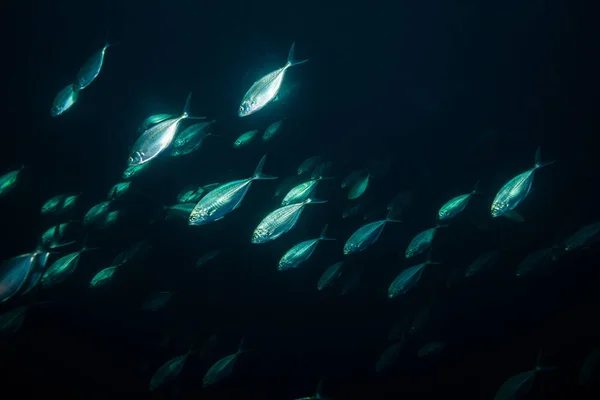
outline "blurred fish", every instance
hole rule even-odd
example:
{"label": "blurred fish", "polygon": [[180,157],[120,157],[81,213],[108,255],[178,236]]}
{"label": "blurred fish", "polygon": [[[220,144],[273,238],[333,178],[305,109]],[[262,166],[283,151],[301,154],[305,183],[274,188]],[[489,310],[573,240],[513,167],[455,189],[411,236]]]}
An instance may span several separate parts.
{"label": "blurred fish", "polygon": [[193,117],[189,115],[189,111],[192,93],[187,97],[183,112],[179,117],[165,120],[151,127],[142,133],[133,146],[128,162],[129,166],[144,164],[153,159],[165,150],[172,142],[176,134],[180,122],[185,119],[205,119],[205,117]]}
{"label": "blurred fish", "polygon": [[206,192],[207,193],[212,191],[218,187],[221,186],[221,183],[217,182],[215,183],[213,183],[205,185],[202,187]]}
{"label": "blurred fish", "polygon": [[95,205],[84,215],[83,222],[83,226],[88,226],[101,223],[106,217],[109,213],[112,202],[110,201],[105,201]]}
{"label": "blurred fish", "polygon": [[206,373],[203,378],[203,387],[207,387],[213,385],[222,381],[228,377],[232,373],[235,366],[236,362],[241,354],[247,351],[243,349],[244,343],[244,339],[242,339],[239,344],[237,352],[233,354],[227,356],[219,360],[212,365]]}
{"label": "blurred fish", "polygon": [[209,131],[215,122],[213,119],[212,121],[193,124],[181,132],[176,134],[171,147],[170,152],[170,156],[181,156],[189,154],[199,149],[202,145],[206,137],[211,136],[215,136]]}
{"label": "blurred fish", "polygon": [[376,372],[380,373],[388,369],[398,363],[401,354],[405,347],[405,342],[406,341],[402,340],[389,346],[385,350],[381,355],[376,365]]}
{"label": "blurred fish", "polygon": [[184,203],[180,204],[176,204],[171,206],[164,206],[165,214],[165,219],[182,219],[187,221],[192,211],[196,205],[196,203]]}
{"label": "blurred fish", "polygon": [[293,175],[285,178],[278,184],[276,188],[273,196],[274,198],[278,198],[279,197],[285,193],[287,194],[294,186],[296,186],[300,179],[297,175]]}
{"label": "blurred fish", "polygon": [[257,133],[258,133],[258,130],[252,130],[244,133],[239,136],[234,142],[233,147],[235,148],[239,148],[244,147],[250,144],[251,141],[255,138]]}
{"label": "blurred fish", "polygon": [[66,255],[55,261],[44,273],[41,278],[41,283],[42,287],[47,288],[62,282],[74,273],[78,265],[83,252],[96,249],[97,248],[88,248],[85,244],[80,250]]}
{"label": "blurred fish", "polygon": [[473,195],[478,193],[478,189],[479,181],[477,181],[471,193],[464,194],[453,198],[447,202],[439,209],[438,214],[438,220],[443,221],[448,220],[454,218],[464,210],[467,206],[472,196]]}
{"label": "blurred fish", "polygon": [[166,291],[161,291],[153,294],[147,298],[144,302],[142,306],[142,310],[151,311],[156,311],[160,309],[164,308],[171,298],[173,293]]}
{"label": "blurred fish", "polygon": [[294,399],[297,400],[320,400],[318,399],[327,400],[323,397],[322,396],[322,391],[323,381],[321,380],[318,385],[314,395],[313,396],[298,398]]}
{"label": "blurred fish", "polygon": [[357,205],[348,206],[345,208],[342,214],[342,218],[346,218],[351,217],[356,215],[364,208],[364,204],[355,204]]}
{"label": "blurred fish", "polygon": [[522,276],[533,273],[534,271],[551,263],[557,260],[558,251],[562,250],[552,247],[538,250],[531,253],[518,265],[516,272],[516,276]]}
{"label": "blurred fish", "polygon": [[278,93],[286,71],[290,67],[304,63],[309,60],[294,60],[294,55],[295,43],[293,43],[290,49],[287,62],[284,66],[266,75],[254,83],[244,96],[240,105],[238,112],[240,117],[248,116],[260,110],[272,100]]}
{"label": "blurred fish", "polygon": [[359,198],[366,190],[368,186],[371,176],[370,172],[365,175],[359,176],[358,178],[350,188],[348,195],[348,199],[353,200]]}
{"label": "blurred fish", "polygon": [[294,246],[287,252],[284,255],[279,262],[278,271],[286,270],[298,267],[302,263],[306,261],[313,253],[320,241],[331,241],[336,240],[326,236],[328,225],[325,225],[319,237],[311,240],[304,241]]}
{"label": "blurred fish", "polygon": [[263,134],[262,139],[264,142],[271,140],[276,134],[280,132],[283,121],[284,120],[280,120],[273,123],[268,126]]}
{"label": "blurred fish", "polygon": [[117,266],[112,266],[105,268],[98,272],[92,279],[89,285],[90,288],[92,288],[106,285],[108,283],[111,281],[117,269]]}
{"label": "blurred fish", "polygon": [[493,400],[499,400],[523,398],[527,396],[532,390],[535,378],[539,372],[550,371],[555,368],[543,367],[540,364],[541,350],[538,354],[536,365],[534,369],[529,371],[523,372],[513,376],[506,380],[498,390]]}
{"label": "blurred fish", "polygon": [[26,316],[28,308],[28,306],[20,306],[0,314],[0,336],[7,333],[16,333],[22,326]]}
{"label": "blurred fish", "polygon": [[84,64],[80,69],[75,80],[74,86],[75,86],[77,91],[84,89],[92,83],[100,73],[103,63],[106,51],[110,47],[117,44],[113,44],[107,43],[102,48],[94,53]]}
{"label": "blurred fish", "polygon": [[123,174],[122,179],[127,180],[139,175],[140,174],[145,170],[146,170],[150,163],[144,163],[146,164],[134,165],[130,166],[125,170]]}
{"label": "blurred fish", "polygon": [[441,264],[437,262],[433,262],[428,259],[423,263],[410,267],[402,271],[394,280],[391,284],[388,290],[388,297],[393,298],[401,294],[405,294],[416,285],[422,276],[424,270],[426,265],[435,264]]}
{"label": "blurred fish", "polygon": [[79,97],[79,92],[73,84],[69,84],[59,91],[55,98],[54,98],[50,113],[52,117],[56,117],[61,115],[69,109],[75,104]]}
{"label": "blurred fish", "polygon": [[122,220],[123,216],[127,214],[127,212],[123,210],[115,210],[109,212],[102,218],[98,221],[96,227],[99,229],[106,229],[111,227],[118,222]]}
{"label": "blurred fish", "polygon": [[202,186],[196,185],[188,185],[181,190],[177,196],[177,203],[197,203],[204,195],[206,191]]}
{"label": "blurred fish", "polygon": [[324,271],[319,280],[317,286],[317,290],[323,290],[327,288],[332,286],[336,280],[340,277],[342,268],[345,262],[341,261],[330,266]]}
{"label": "blurred fish", "polygon": [[195,267],[198,268],[204,265],[205,265],[217,257],[218,257],[221,252],[219,249],[208,252],[197,259]]}
{"label": "blurred fish", "polygon": [[118,267],[122,266],[131,262],[137,258],[143,257],[150,249],[150,245],[145,241],[139,241],[130,246],[129,248],[123,251],[116,256],[111,263],[111,266]]}
{"label": "blurred fish", "polygon": [[24,169],[24,165],[20,169],[16,170],[6,173],[0,177],[0,198],[8,193],[15,187],[18,182],[20,173]]}
{"label": "blurred fish", "polygon": [[39,244],[35,251],[31,253],[33,260],[33,264],[30,271],[26,281],[19,293],[19,296],[25,296],[36,288],[41,279],[42,276],[46,269],[47,264],[50,254],[51,253],[43,249]]}
{"label": "blurred fish", "polygon": [[499,250],[495,250],[480,255],[469,265],[465,272],[465,277],[470,277],[474,275],[480,271],[485,268],[489,268],[493,266],[499,258],[500,252]]}
{"label": "blurred fish", "polygon": [[513,178],[504,185],[497,194],[494,199],[491,206],[491,213],[492,217],[496,217],[501,216],[507,212],[512,210],[518,206],[527,196],[530,192],[535,171],[540,168],[553,164],[555,161],[542,162],[540,149],[538,146],[535,156],[535,164],[531,169]]}
{"label": "blurred fish", "polygon": [[331,177],[319,177],[317,178],[300,184],[291,189],[286,195],[282,201],[281,205],[283,206],[288,205],[294,203],[298,203],[303,201],[312,196],[316,189],[319,182],[322,180],[334,179]]}
{"label": "blurred fish", "polygon": [[387,222],[401,222],[403,221],[392,219],[393,211],[390,211],[387,216],[386,219],[369,223],[361,227],[351,235],[344,245],[343,251],[345,255],[356,253],[364,250],[378,240]]}
{"label": "blurred fish", "polygon": [[299,166],[297,170],[297,174],[300,175],[307,173],[311,173],[314,168],[321,162],[322,158],[321,156],[313,156],[304,160]]}
{"label": "blurred fish", "polygon": [[149,390],[152,391],[156,390],[157,388],[166,384],[172,381],[180,374],[183,369],[183,367],[188,358],[193,352],[194,347],[192,345],[187,353],[176,357],[168,361],[159,368],[153,375],[150,381],[149,386]]}
{"label": "blurred fish", "polygon": [[360,178],[365,172],[364,170],[355,170],[350,173],[343,179],[341,184],[341,188],[345,188],[354,185]]}
{"label": "blurred fish", "polygon": [[309,198],[301,202],[281,207],[271,212],[259,223],[252,236],[251,242],[256,244],[268,242],[276,239],[293,228],[301,214],[307,204],[319,204],[328,202]]}
{"label": "blurred fish", "polygon": [[568,252],[580,249],[584,249],[596,243],[600,240],[600,222],[596,222],[585,226],[581,228],[571,236],[564,241],[562,245],[565,251]]}
{"label": "blurred fish", "polygon": [[421,254],[429,249],[434,238],[436,232],[439,228],[443,227],[447,227],[447,225],[437,225],[433,228],[431,228],[421,232],[414,237],[409,244],[406,250],[405,255],[406,258],[410,258],[417,255]]}
{"label": "blurred fish", "polygon": [[71,222],[64,223],[58,224],[50,228],[42,234],[41,241],[41,247],[49,249],[52,249],[69,245],[75,242],[74,240],[64,240],[69,236],[70,233],[74,232],[74,224]]}
{"label": "blurred fish", "polygon": [[220,186],[209,193],[199,201],[189,216],[189,225],[200,225],[219,220],[225,217],[226,215],[240,206],[253,181],[258,180],[264,180],[277,179],[276,177],[263,174],[262,171],[266,159],[266,155],[264,155],[257,166],[252,177],[227,183]]}
{"label": "blurred fish", "polygon": [[79,198],[79,195],[68,195],[64,194],[62,195],[58,195],[51,198],[45,202],[41,209],[41,214],[43,215],[54,214],[58,215],[68,212],[74,208]]}
{"label": "blurred fish", "polygon": [[127,181],[128,182],[121,182],[114,185],[109,191],[108,196],[108,200],[116,200],[121,198],[125,196],[129,191],[131,186],[131,182]]}
{"label": "blurred fish", "polygon": [[139,127],[138,129],[138,133],[141,133],[147,130],[154,125],[155,125],[169,119],[173,119],[177,118],[177,115],[173,114],[163,114],[165,113],[161,114],[152,115],[146,118]]}
{"label": "blurred fish", "polygon": [[0,304],[8,300],[20,291],[29,276],[30,273],[35,264],[35,257],[30,253],[26,253],[2,262],[0,265]]}
{"label": "blurred fish", "polygon": [[438,354],[443,351],[444,347],[445,349],[445,344],[441,342],[434,341],[426,344],[419,349],[418,352],[418,357],[420,358],[427,357]]}
{"label": "blurred fish", "polygon": [[[584,386],[590,386],[595,384],[597,385],[600,380],[600,347],[591,351],[585,359],[578,376],[578,384]],[[2,329],[0,323],[0,332]]]}

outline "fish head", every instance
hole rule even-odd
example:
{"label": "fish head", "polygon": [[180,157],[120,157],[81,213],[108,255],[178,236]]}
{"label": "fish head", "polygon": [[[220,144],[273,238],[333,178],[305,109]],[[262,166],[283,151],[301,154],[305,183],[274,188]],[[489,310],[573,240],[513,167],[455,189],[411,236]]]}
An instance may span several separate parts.
{"label": "fish head", "polygon": [[253,233],[251,241],[251,243],[257,244],[266,242],[268,240],[269,234],[268,230],[265,229],[259,226],[260,227],[257,227]]}
{"label": "fish head", "polygon": [[144,160],[143,153],[138,151],[133,152],[128,159],[128,165],[131,166],[135,166],[144,163]]}
{"label": "fish head", "polygon": [[255,111],[256,111],[256,106],[257,104],[256,100],[252,99],[244,99],[241,104],[238,111],[239,116],[242,117],[249,115]]}
{"label": "fish head", "polygon": [[491,206],[491,216],[494,217],[498,217],[504,214],[508,211],[510,211],[508,204],[502,201],[494,201]]}

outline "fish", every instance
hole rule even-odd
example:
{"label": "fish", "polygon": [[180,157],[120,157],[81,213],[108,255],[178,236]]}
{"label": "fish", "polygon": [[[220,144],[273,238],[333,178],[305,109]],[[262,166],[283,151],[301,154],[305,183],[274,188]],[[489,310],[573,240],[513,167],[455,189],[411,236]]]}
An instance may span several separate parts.
{"label": "fish", "polygon": [[105,201],[100,203],[99,203],[94,206],[84,215],[83,222],[83,226],[89,226],[93,224],[101,223],[106,217],[109,213],[112,202],[110,201]]}
{"label": "fish", "polygon": [[309,59],[299,60],[294,60],[295,43],[292,43],[286,64],[282,67],[264,76],[253,84],[243,97],[238,112],[239,117],[244,117],[255,113],[264,107],[276,97],[280,89],[286,70],[291,67],[305,63]]}
{"label": "fish", "polygon": [[282,124],[283,124],[283,120],[280,120],[273,123],[268,126],[263,134],[262,139],[264,142],[271,140],[276,134],[280,132]]}
{"label": "fish", "polygon": [[352,185],[364,174],[364,170],[355,170],[350,173],[342,180],[341,184],[341,188],[343,189]]}
{"label": "fish", "polygon": [[348,200],[353,200],[359,198],[366,190],[368,186],[370,179],[372,175],[368,172],[366,175],[360,176],[350,188],[348,195]]}
{"label": "fish", "polygon": [[7,301],[20,291],[25,284],[35,264],[35,257],[30,253],[26,253],[4,261],[0,265],[0,304],[1,304]]}
{"label": "fish", "polygon": [[117,266],[112,266],[105,268],[100,271],[94,276],[90,282],[89,287],[92,288],[102,286],[106,284],[111,281],[117,269]]}
{"label": "fish", "polygon": [[495,250],[480,255],[469,265],[465,272],[465,277],[470,277],[474,275],[480,271],[485,268],[489,268],[493,266],[499,258],[500,252],[499,250]]}
{"label": "fish", "polygon": [[556,161],[541,162],[541,151],[539,146],[536,151],[534,166],[529,170],[518,175],[507,182],[496,195],[491,206],[491,217],[498,217],[514,209],[526,198],[530,191],[533,181],[535,171],[540,168],[553,164]]}
{"label": "fish", "polygon": [[144,163],[144,164],[128,166],[126,170],[124,172],[122,176],[123,181],[124,180],[128,180],[140,174],[145,170],[146,170],[150,163]]}
{"label": "fish", "polygon": [[167,383],[172,381],[180,374],[183,369],[184,365],[188,358],[194,351],[194,347],[192,345],[186,354],[181,355],[169,360],[160,367],[153,375],[150,381],[149,386],[149,391],[153,391]]}
{"label": "fish", "polygon": [[207,119],[204,117],[193,117],[189,115],[189,111],[192,93],[188,94],[183,112],[179,117],[165,120],[151,127],[142,133],[133,146],[128,162],[129,166],[141,165],[153,159],[169,147],[175,137],[180,122],[185,119]]}
{"label": "fish", "polygon": [[18,182],[21,171],[25,168],[23,166],[17,170],[11,171],[0,176],[0,197],[4,196],[14,189]]}
{"label": "fish", "polygon": [[392,216],[393,210],[390,210],[385,219],[369,223],[361,227],[352,234],[345,244],[343,250],[345,255],[356,253],[364,250],[378,240],[387,222],[395,222],[399,223],[403,221],[393,219]]}
{"label": "fish", "polygon": [[297,170],[297,174],[300,175],[307,173],[309,173],[321,162],[322,158],[321,156],[313,156],[304,160],[299,166]]}
{"label": "fish", "polygon": [[554,367],[544,367],[540,366],[541,350],[538,354],[536,365],[534,369],[517,374],[511,377],[504,382],[496,393],[494,400],[500,400],[522,398],[526,397],[532,389],[534,381],[538,373],[554,370]]}
{"label": "fish", "polygon": [[138,133],[142,133],[148,129],[152,126],[164,121],[168,119],[173,119],[177,118],[177,115],[173,114],[168,114],[162,113],[164,114],[158,114],[152,115],[146,118],[138,128]]}
{"label": "fish", "polygon": [[438,220],[443,221],[448,220],[454,218],[463,211],[467,206],[472,196],[479,193],[478,190],[479,180],[475,185],[473,189],[470,193],[464,194],[453,198],[448,201],[439,209],[438,214]]}
{"label": "fish", "polygon": [[242,134],[234,141],[233,146],[235,148],[240,148],[248,145],[256,136],[259,131],[257,130],[251,130]]}
{"label": "fish", "polygon": [[397,363],[402,352],[406,346],[405,340],[401,340],[401,341],[394,343],[386,348],[379,358],[375,368],[377,373],[380,373],[392,367]]}
{"label": "fish", "polygon": [[324,271],[319,280],[317,284],[317,289],[320,291],[332,286],[334,282],[338,279],[341,274],[341,270],[345,262],[341,261],[330,266]]}
{"label": "fish", "polygon": [[74,85],[77,91],[84,89],[87,87],[96,79],[100,72],[103,64],[106,51],[109,47],[115,46],[117,44],[106,43],[103,47],[94,53],[84,64],[80,69],[76,77]]}
{"label": "fish", "polygon": [[433,228],[431,228],[421,232],[414,237],[409,244],[405,252],[405,257],[408,258],[421,254],[430,248],[430,247],[438,228],[447,227],[447,225],[437,225]]}
{"label": "fish", "polygon": [[323,397],[322,396],[322,392],[323,380],[319,381],[317,388],[314,395],[313,396],[298,398],[294,399],[296,400],[320,400],[318,399],[327,400]]}
{"label": "fish", "polygon": [[209,131],[215,122],[213,119],[212,121],[197,123],[190,126],[181,132],[176,134],[170,149],[170,156],[181,156],[189,154],[199,149],[202,145],[206,137],[211,136],[215,136]]}
{"label": "fish", "polygon": [[221,251],[221,250],[217,249],[209,252],[199,257],[196,263],[196,268],[198,268],[204,265],[205,265],[220,255]]}
{"label": "fish", "polygon": [[108,194],[107,198],[109,201],[123,198],[129,191],[131,187],[131,182],[129,181],[125,181],[127,182],[122,182],[118,183],[111,187]]}
{"label": "fish", "polygon": [[111,211],[104,215],[102,219],[100,219],[97,223],[97,228],[100,229],[106,229],[114,225],[123,218],[120,218],[127,213],[126,212],[122,210],[114,210],[116,211]]}
{"label": "fish", "polygon": [[202,197],[205,193],[205,189],[201,186],[195,185],[188,185],[181,190],[177,196],[177,203],[197,203]]}
{"label": "fish", "polygon": [[228,377],[232,373],[235,366],[237,360],[241,354],[247,351],[243,349],[244,339],[242,339],[239,345],[236,353],[232,354],[220,359],[213,364],[206,373],[203,378],[203,387],[207,387],[213,385],[222,381]]}
{"label": "fish", "polygon": [[281,203],[282,206],[289,205],[289,204],[301,202],[308,198],[312,196],[317,187],[317,184],[322,180],[334,179],[331,177],[319,177],[303,183],[296,186],[289,191],[284,198]]}
{"label": "fish", "polygon": [[79,99],[79,92],[73,84],[69,84],[59,91],[53,101],[50,113],[51,117],[56,117],[61,115],[71,108]]}
{"label": "fish", "polygon": [[418,356],[419,358],[431,356],[437,354],[439,354],[445,348],[445,344],[441,342],[434,341],[434,342],[427,343],[418,350]]}
{"label": "fish", "polygon": [[[577,383],[582,386],[593,385],[597,383],[600,376],[600,346],[590,352],[584,361],[579,374]],[[0,332],[2,329],[2,324],[0,324]]]}
{"label": "fish", "polygon": [[562,246],[566,252],[570,252],[575,250],[588,248],[590,245],[594,244],[600,240],[600,222],[596,222],[585,226],[581,228],[563,242]]}
{"label": "fish", "polygon": [[43,233],[41,237],[41,246],[39,247],[45,248],[52,249],[69,245],[76,241],[63,241],[67,235],[67,234],[72,232],[74,224],[71,222],[64,223],[58,224],[50,228]]}
{"label": "fish", "polygon": [[97,248],[89,248],[84,245],[80,250],[66,255],[57,260],[44,272],[41,278],[41,284],[43,288],[47,288],[62,282],[74,273],[78,265],[83,252],[96,249]]}
{"label": "fish", "polygon": [[313,253],[320,241],[331,241],[336,240],[326,236],[328,225],[325,225],[319,237],[311,240],[304,241],[294,246],[283,255],[279,262],[278,269],[279,271],[292,269],[297,267],[308,259]]}
{"label": "fish", "polygon": [[116,256],[111,263],[111,266],[118,267],[122,266],[129,263],[137,257],[141,257],[147,253],[150,248],[150,246],[147,242],[143,241],[139,241],[130,246],[129,248],[123,251]]}
{"label": "fish", "polygon": [[33,264],[28,277],[25,283],[21,289],[19,293],[20,296],[25,296],[35,288],[36,288],[41,279],[42,276],[46,269],[48,259],[51,253],[45,250],[39,245],[34,252],[30,253],[33,259]]}
{"label": "fish", "polygon": [[56,214],[61,214],[66,213],[73,209],[77,203],[79,195],[64,195],[58,195],[51,198],[45,202],[41,209],[41,215]]}
{"label": "fish", "polygon": [[276,239],[293,228],[297,222],[304,208],[308,204],[319,204],[328,202],[323,200],[317,200],[312,198],[308,198],[302,202],[296,203],[281,207],[271,212],[262,220],[254,231],[252,236],[251,243],[257,244],[269,242]]}
{"label": "fish", "polygon": [[393,298],[406,293],[416,285],[422,276],[424,270],[426,265],[435,264],[439,264],[441,263],[430,261],[429,258],[425,262],[408,268],[402,271],[394,280],[390,285],[388,289],[388,298]]}
{"label": "fish", "polygon": [[544,248],[533,252],[526,256],[521,262],[518,266],[516,272],[516,276],[520,277],[534,272],[538,269],[557,260],[557,251],[560,250],[553,247],[548,248]]}
{"label": "fish", "polygon": [[173,293],[166,291],[161,291],[153,294],[148,298],[144,302],[142,306],[142,310],[152,311],[156,311],[160,309],[164,308],[171,298]]}
{"label": "fish", "polygon": [[228,214],[240,206],[253,181],[258,180],[267,180],[278,179],[275,177],[261,173],[266,159],[266,153],[261,159],[256,168],[253,175],[249,178],[230,182],[222,185],[210,192],[199,201],[194,208],[191,213],[188,220],[188,224],[193,226],[202,225],[222,219]]}

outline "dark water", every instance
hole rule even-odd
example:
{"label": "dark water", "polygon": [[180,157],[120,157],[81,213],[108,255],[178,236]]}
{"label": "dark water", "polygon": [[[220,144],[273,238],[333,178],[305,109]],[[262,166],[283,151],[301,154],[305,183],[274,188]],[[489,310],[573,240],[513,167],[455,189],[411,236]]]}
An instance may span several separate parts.
{"label": "dark water", "polygon": [[[286,178],[307,156],[320,155],[333,162],[333,175],[338,178],[377,159],[392,162],[387,176],[374,181],[364,196],[370,207],[384,216],[386,203],[401,190],[412,190],[416,199],[403,224],[388,224],[379,242],[350,261],[364,272],[358,290],[346,297],[316,292],[316,282],[326,266],[341,260],[344,240],[364,222],[359,218],[341,220],[341,212],[347,202],[338,181],[320,183],[319,196],[330,202],[307,207],[296,229],[275,242],[259,246],[248,243],[254,227],[276,205],[272,197],[276,181],[255,181],[241,208],[217,223],[192,229],[177,221],[146,224],[148,218],[137,218],[116,230],[94,234],[90,240],[102,250],[85,253],[74,277],[37,298],[57,303],[32,307],[20,332],[2,348],[2,388],[33,394],[106,395],[127,393],[139,397],[292,399],[312,395],[320,378],[325,379],[323,394],[335,399],[377,399],[445,397],[490,398],[506,378],[534,367],[538,350],[543,347],[545,364],[559,367],[535,382],[532,398],[584,398],[593,395],[575,385],[583,359],[598,343],[598,249],[564,257],[548,273],[516,280],[515,267],[527,254],[567,236],[585,224],[599,220],[597,185],[600,175],[597,165],[596,64],[585,9],[562,1],[444,2],[320,5],[297,2],[230,2],[220,5],[191,1],[110,2],[85,4],[68,0],[4,5],[4,120],[0,156],[2,173],[24,164],[29,167],[16,190],[0,202],[4,233],[0,260],[34,250],[38,236],[51,224],[39,216],[39,207],[53,194],[83,192],[74,220],[105,198],[109,187],[119,181],[140,122],[151,113],[180,112],[188,92],[193,92],[192,111],[217,120],[216,133],[197,154],[164,162],[135,183],[158,204],[171,204],[180,188],[191,183],[223,182],[249,176],[263,153],[269,154],[264,172]],[[535,173],[534,190],[520,209],[526,222],[488,221],[490,229],[482,231],[465,221],[439,233],[433,253],[442,264],[427,271],[420,285],[405,298],[387,300],[386,287],[403,268],[414,264],[401,256],[415,233],[433,226],[438,207],[453,196],[468,192],[479,179],[482,195],[473,200],[471,213],[485,216],[494,195],[505,181],[532,166],[536,146],[542,147],[542,158],[558,162]],[[291,69],[285,78],[292,91],[282,103],[241,120],[236,114],[240,99],[255,79],[281,66],[293,41],[297,57],[311,62]],[[87,57],[105,43],[107,29],[109,40],[122,43],[108,50],[103,71],[72,109],[57,119],[48,115],[55,93],[71,80]],[[433,301],[430,323],[410,344],[397,367],[376,375],[377,358],[390,343],[386,333],[399,318]],[[215,332],[219,338],[213,359],[190,358],[177,382],[149,395],[146,388],[154,371],[166,360],[186,352],[192,341],[204,342]],[[123,273],[111,286],[92,291],[87,286],[92,276],[128,245],[144,238],[153,246],[148,257]],[[292,245],[317,235],[326,221],[337,242],[320,244],[313,258],[299,270],[277,272],[277,260]],[[250,350],[228,383],[202,390],[202,377],[212,361],[234,352],[242,336]],[[495,270],[445,288],[448,273],[466,266],[480,253],[498,248],[506,250]],[[290,117],[284,132],[273,141],[233,152],[231,142],[246,129],[261,129],[281,117]],[[176,293],[166,309],[152,314],[138,311],[143,298],[160,289]],[[417,359],[416,350],[433,339],[447,343],[444,352],[435,359]],[[193,269],[195,258],[217,247],[225,251],[217,262],[203,271]],[[159,345],[167,332],[172,337],[166,345]]]}

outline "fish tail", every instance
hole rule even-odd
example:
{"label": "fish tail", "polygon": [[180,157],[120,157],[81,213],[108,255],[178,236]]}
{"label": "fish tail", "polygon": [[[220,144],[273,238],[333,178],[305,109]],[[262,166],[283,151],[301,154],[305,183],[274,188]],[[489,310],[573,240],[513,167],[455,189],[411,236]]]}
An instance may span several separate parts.
{"label": "fish tail", "polygon": [[555,160],[542,162],[541,159],[541,149],[542,148],[538,147],[535,154],[535,162],[534,169],[538,169],[552,164],[556,161]]}
{"label": "fish tail", "polygon": [[295,41],[291,46],[288,56],[287,65],[289,67],[302,64],[308,61],[308,59],[300,60],[294,60]]}
{"label": "fish tail", "polygon": [[387,222],[395,222],[400,223],[404,221],[397,219],[394,218],[395,211],[392,207],[388,212],[388,213],[385,220]]}
{"label": "fish tail", "polygon": [[314,198],[309,198],[304,201],[305,204],[320,204],[327,203],[327,200],[321,200]]}
{"label": "fish tail", "polygon": [[472,192],[472,194],[481,194],[481,192],[479,190],[480,179],[479,181],[478,179],[474,186]]}
{"label": "fish tail", "polygon": [[189,112],[190,110],[191,100],[192,96],[192,92],[189,92],[189,93],[186,99],[183,112],[184,117],[188,119],[203,120],[207,119],[207,117],[205,117],[191,116]]}
{"label": "fish tail", "polygon": [[334,241],[337,239],[333,238],[330,238],[326,236],[326,233],[328,228],[328,224],[326,224],[321,232],[319,239],[319,240],[326,241]]}
{"label": "fish tail", "polygon": [[432,261],[431,254],[432,256],[432,250],[430,249],[427,254],[425,263],[431,265],[438,265],[443,264],[440,262]]}
{"label": "fish tail", "polygon": [[254,172],[252,179],[255,180],[267,180],[278,179],[277,177],[269,175],[263,174],[262,171],[263,168],[266,160],[266,153],[261,159]]}

